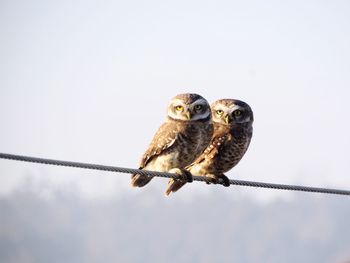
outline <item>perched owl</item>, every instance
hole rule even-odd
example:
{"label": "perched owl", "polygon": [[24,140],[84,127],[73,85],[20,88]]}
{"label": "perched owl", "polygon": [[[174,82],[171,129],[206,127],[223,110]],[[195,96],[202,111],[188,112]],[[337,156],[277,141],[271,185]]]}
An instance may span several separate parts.
{"label": "perched owl", "polygon": [[[211,107],[214,125],[214,133],[210,143],[204,151],[192,164],[185,168],[188,171],[193,175],[209,177],[212,183],[217,183],[219,178],[222,178],[225,186],[229,186],[230,184],[229,179],[223,174],[233,168],[241,159],[247,150],[251,140],[253,130],[252,125],[254,120],[252,111],[249,105],[242,101],[231,99],[222,99],[213,103]],[[166,195],[176,191],[182,187],[187,182],[179,180],[171,180],[166,191]]]}
{"label": "perched owl", "polygon": [[[154,137],[148,149],[143,156],[140,163],[140,169],[163,172],[168,172],[177,173],[185,179],[189,181],[193,178],[189,173],[185,174],[181,173],[180,169],[185,167],[192,163],[203,151],[208,145],[213,133],[213,126],[210,106],[206,100],[201,96],[196,94],[187,93],[178,95],[172,99],[168,107],[167,114],[167,118],[165,123],[161,125]],[[132,175],[131,185],[134,187],[143,187],[154,177],[137,174]]]}

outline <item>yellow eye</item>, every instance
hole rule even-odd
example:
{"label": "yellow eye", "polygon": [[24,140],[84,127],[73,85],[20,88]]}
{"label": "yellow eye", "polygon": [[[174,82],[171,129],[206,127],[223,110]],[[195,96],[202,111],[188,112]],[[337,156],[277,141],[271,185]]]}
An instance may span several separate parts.
{"label": "yellow eye", "polygon": [[240,110],[236,110],[232,113],[234,113],[234,116],[239,117],[237,116],[241,116],[242,112]]}
{"label": "yellow eye", "polygon": [[202,105],[195,105],[195,109],[196,111],[200,111],[202,109]]}
{"label": "yellow eye", "polygon": [[218,115],[222,115],[223,114],[223,110],[216,110],[216,114]]}
{"label": "yellow eye", "polygon": [[183,111],[184,107],[183,109],[183,106],[179,106],[181,105],[177,106],[174,108],[178,111]]}

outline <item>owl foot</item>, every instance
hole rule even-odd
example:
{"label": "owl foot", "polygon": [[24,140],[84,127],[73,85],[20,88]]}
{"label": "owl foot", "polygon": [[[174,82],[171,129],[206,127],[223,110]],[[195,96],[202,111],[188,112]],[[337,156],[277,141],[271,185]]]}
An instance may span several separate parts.
{"label": "owl foot", "polygon": [[168,196],[172,193],[176,192],[177,191],[188,182],[193,182],[193,178],[191,173],[184,169],[174,168],[170,170],[169,169],[169,173],[173,173],[178,175],[181,178],[177,179],[171,178],[168,183],[168,186],[166,190],[165,195]]}
{"label": "owl foot", "polygon": [[193,178],[192,174],[188,171],[184,169],[176,168],[174,168],[172,169],[167,172],[172,173],[173,173],[177,174],[180,178],[179,179],[180,181],[189,182],[193,182]]}
{"label": "owl foot", "polygon": [[206,174],[204,177],[208,178],[207,179],[206,183],[209,184],[217,184],[218,182],[218,177],[216,175],[212,174]]}
{"label": "owl foot", "polygon": [[222,182],[223,186],[228,187],[230,186],[230,179],[225,175],[223,174],[219,177],[222,179],[223,183]]}
{"label": "owl foot", "polygon": [[228,177],[226,175],[222,174],[218,175],[210,174],[206,174],[205,176],[207,179],[207,184],[216,184],[220,183],[221,185],[220,179],[222,180],[222,184],[226,187],[230,186],[230,181]]}

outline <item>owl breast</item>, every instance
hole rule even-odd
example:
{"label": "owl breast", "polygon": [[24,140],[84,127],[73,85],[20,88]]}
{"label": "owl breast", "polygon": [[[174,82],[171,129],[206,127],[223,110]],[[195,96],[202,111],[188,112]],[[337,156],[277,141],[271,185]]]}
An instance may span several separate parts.
{"label": "owl breast", "polygon": [[151,160],[149,162],[146,166],[145,169],[160,171],[168,171],[173,168],[183,168],[191,163],[202,153],[209,143],[212,136],[213,129],[213,125],[210,123],[204,123],[198,122],[194,124],[188,124],[184,125],[182,131],[178,133],[177,137],[173,145]]}
{"label": "owl breast", "polygon": [[251,136],[245,135],[247,134],[243,134],[238,138],[232,136],[226,141],[220,150],[220,152],[216,157],[214,162],[214,166],[216,167],[217,172],[225,173],[237,165],[237,163],[241,160],[248,148],[250,143]]}

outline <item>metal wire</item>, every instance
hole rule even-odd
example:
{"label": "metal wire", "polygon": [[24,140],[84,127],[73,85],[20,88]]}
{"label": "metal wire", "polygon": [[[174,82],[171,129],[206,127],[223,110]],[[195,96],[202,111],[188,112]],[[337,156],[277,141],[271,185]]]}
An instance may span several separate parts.
{"label": "metal wire", "polygon": [[[178,175],[170,173],[144,170],[120,167],[102,165],[96,164],[76,162],[57,160],[33,157],[27,156],[8,154],[4,153],[0,153],[0,159],[4,159],[36,163],[51,165],[70,167],[88,169],[105,171],[121,173],[134,174],[142,174],[142,175],[159,177],[168,178],[181,179]],[[253,187],[274,189],[294,191],[298,191],[320,193],[332,194],[339,195],[350,195],[350,191],[348,190],[335,189],[314,187],[280,184],[259,182],[239,180],[235,180],[231,179],[229,184],[233,185]],[[206,177],[200,176],[193,176],[193,181],[200,181],[209,183],[209,181]],[[220,178],[218,184],[223,184],[223,182]]]}

